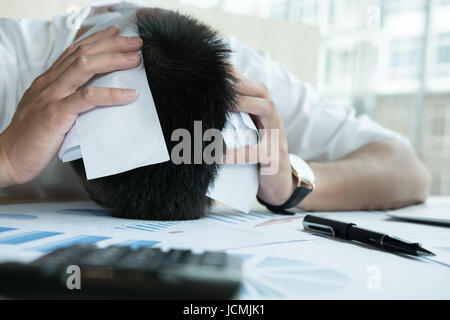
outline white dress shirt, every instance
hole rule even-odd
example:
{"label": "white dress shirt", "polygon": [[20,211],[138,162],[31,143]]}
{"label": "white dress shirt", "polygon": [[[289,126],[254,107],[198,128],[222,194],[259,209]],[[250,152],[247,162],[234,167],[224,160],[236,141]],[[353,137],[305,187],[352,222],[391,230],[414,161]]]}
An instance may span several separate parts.
{"label": "white dress shirt", "polygon": [[[248,78],[266,84],[283,119],[288,138],[289,150],[306,160],[323,161],[331,161],[336,160],[372,142],[384,140],[394,140],[410,145],[406,138],[381,126],[366,116],[355,117],[354,109],[339,105],[319,96],[312,86],[301,81],[282,65],[271,59],[267,53],[258,52],[231,36],[229,42],[233,52],[231,58],[232,62],[241,73]],[[0,19],[0,132],[4,131],[10,123],[22,95],[36,77],[45,72],[58,57],[73,41],[78,30],[67,28],[68,15],[58,15],[51,22],[31,19]],[[56,156],[52,163],[40,176],[30,183],[0,189],[0,198],[45,197],[88,197],[69,164],[63,164]]]}

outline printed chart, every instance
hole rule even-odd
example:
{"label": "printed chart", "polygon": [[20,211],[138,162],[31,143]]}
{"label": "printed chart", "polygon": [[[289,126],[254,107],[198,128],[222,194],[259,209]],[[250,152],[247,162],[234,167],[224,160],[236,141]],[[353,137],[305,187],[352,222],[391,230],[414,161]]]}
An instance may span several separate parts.
{"label": "printed chart", "polygon": [[348,276],[334,269],[320,267],[312,263],[296,259],[271,256],[261,258],[257,256],[247,255],[239,255],[244,260],[244,264],[246,275],[243,287],[240,294],[240,298],[247,299],[258,297],[262,299],[281,299],[289,297],[304,297],[313,294],[327,293],[344,289],[351,280]]}
{"label": "printed chart", "polygon": [[[199,251],[208,250],[225,250],[231,248],[259,245],[262,239],[274,241],[291,241],[293,235],[300,240],[311,239],[312,235],[302,234],[298,231],[302,215],[286,217],[267,212],[257,212],[244,214],[221,207],[215,207],[202,219],[190,221],[151,221],[124,219],[110,217],[108,211],[91,202],[80,202],[26,204],[18,205],[0,205],[0,260],[4,253],[10,259],[12,251],[35,252],[34,257],[39,253],[44,254],[53,250],[75,244],[95,244],[99,246],[118,245],[127,245],[137,248],[143,246],[149,247],[156,246],[169,249],[174,247],[189,248]],[[277,225],[291,225],[290,235],[278,232]]]}
{"label": "printed chart", "polygon": [[[377,212],[314,213],[323,216],[332,215],[335,219],[352,222],[362,227],[378,230],[414,241],[419,241],[439,255],[430,260],[406,258],[342,241],[331,240],[305,232],[302,226],[303,213],[287,216],[274,214],[257,208],[247,215],[224,207],[215,207],[203,218],[190,221],[149,221],[114,218],[109,216],[108,211],[89,201],[71,202],[0,205],[0,261],[31,261],[55,249],[81,243],[95,244],[102,248],[111,245],[131,246],[136,249],[142,247],[158,247],[165,251],[173,248],[188,249],[198,252],[209,250],[222,251],[239,256],[243,261],[244,276],[242,290],[238,298],[244,299],[349,298],[409,298],[413,299],[434,298],[450,298],[450,245],[450,236],[447,228],[419,225],[393,220]],[[370,290],[366,284],[369,270],[373,265],[381,271],[382,277],[381,283],[382,291]],[[427,278],[417,276],[417,274],[428,274]]]}

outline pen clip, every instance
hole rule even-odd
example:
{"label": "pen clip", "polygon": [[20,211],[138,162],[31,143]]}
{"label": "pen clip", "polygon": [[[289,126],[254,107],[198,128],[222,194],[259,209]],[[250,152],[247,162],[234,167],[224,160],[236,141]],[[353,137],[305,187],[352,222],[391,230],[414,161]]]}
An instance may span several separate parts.
{"label": "pen clip", "polygon": [[334,237],[335,237],[335,233],[332,227],[330,226],[314,223],[306,221],[303,221],[303,225],[304,229],[311,232],[329,236]]}

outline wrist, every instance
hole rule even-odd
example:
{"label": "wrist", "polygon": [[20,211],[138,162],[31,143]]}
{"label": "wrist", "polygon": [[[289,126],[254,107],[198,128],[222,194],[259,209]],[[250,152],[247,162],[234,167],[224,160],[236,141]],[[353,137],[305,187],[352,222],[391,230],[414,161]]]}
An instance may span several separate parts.
{"label": "wrist", "polygon": [[290,197],[293,193],[296,188],[297,183],[296,179],[292,173],[291,166],[289,160],[289,155],[287,154],[280,153],[279,159],[279,163],[277,173],[273,175],[260,175],[260,184],[258,193],[258,197],[264,201],[272,205],[276,206],[284,204]]}
{"label": "wrist", "polygon": [[10,185],[14,184],[14,180],[12,177],[11,163],[10,162],[7,153],[7,145],[5,140],[5,136],[4,134],[0,134],[0,188],[6,187]]}
{"label": "wrist", "polygon": [[[323,163],[313,162],[308,162],[309,166],[311,167],[314,172],[316,179],[314,185],[314,191],[300,203],[297,207],[305,211],[311,211],[322,210],[324,204],[328,202],[330,198],[334,196],[333,192],[335,187],[331,186],[332,182],[331,173],[326,171],[326,166],[323,165]],[[324,180],[323,177],[328,177]]]}

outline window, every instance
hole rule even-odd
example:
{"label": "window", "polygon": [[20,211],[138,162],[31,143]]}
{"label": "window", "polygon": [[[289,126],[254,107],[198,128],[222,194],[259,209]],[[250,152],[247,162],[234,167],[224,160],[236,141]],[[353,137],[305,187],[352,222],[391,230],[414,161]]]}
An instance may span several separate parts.
{"label": "window", "polygon": [[450,62],[450,33],[447,33],[439,35],[438,39],[437,52],[437,60],[438,64],[449,64]]}
{"label": "window", "polygon": [[437,60],[438,64],[446,64],[450,63],[450,45],[446,45],[448,46],[442,46],[438,48],[438,55]]}
{"label": "window", "polygon": [[430,70],[431,74],[437,77],[445,77],[450,75],[450,33],[444,33],[437,36],[433,38],[433,44],[431,48],[432,62],[431,68]]}
{"label": "window", "polygon": [[399,39],[393,40],[390,44],[389,77],[393,79],[402,78],[414,78],[418,76],[421,68],[422,52],[423,45],[421,38],[412,38],[410,39]]}
{"label": "window", "polygon": [[316,23],[318,18],[318,2],[309,0],[307,1],[302,1],[299,10],[300,21],[302,21],[306,23]]}
{"label": "window", "polygon": [[271,5],[270,12],[270,16],[274,18],[285,19],[287,10],[286,9],[286,5],[285,1],[273,1],[273,3]]}
{"label": "window", "polygon": [[327,51],[326,62],[326,80],[327,84],[334,87],[338,86],[342,89],[351,85],[352,73],[353,51],[349,50],[346,50],[329,48]]}
{"label": "window", "polygon": [[[319,24],[322,29],[321,60],[318,90],[339,102],[351,103],[362,100],[362,109],[375,110],[374,114],[380,123],[411,138],[419,155],[433,172],[433,194],[450,194],[450,112],[450,39],[449,18],[450,0],[240,0],[176,0],[181,3],[218,9],[236,13],[293,20],[309,24]],[[370,5],[380,7],[381,28],[369,29],[367,24],[369,17],[367,9]],[[424,44],[429,45],[427,57],[427,74],[421,77]],[[428,35],[423,34],[427,29],[425,25],[428,8],[432,23]],[[418,100],[422,102],[420,106],[421,112],[416,112],[415,106]],[[375,98],[374,106],[369,102],[372,94]],[[417,89],[417,85],[423,85],[424,91]],[[419,125],[413,125],[418,118]]]}
{"label": "window", "polygon": [[358,8],[358,1],[350,0],[341,0],[337,2],[335,1],[329,1],[329,16],[330,26],[334,26],[340,29],[344,29],[353,26],[354,22],[359,20],[358,13],[359,13]]}
{"label": "window", "polygon": [[430,1],[428,0],[388,0],[383,2],[384,8],[386,13],[396,13],[406,11],[410,11],[415,10],[422,9],[426,6],[426,1]]}

